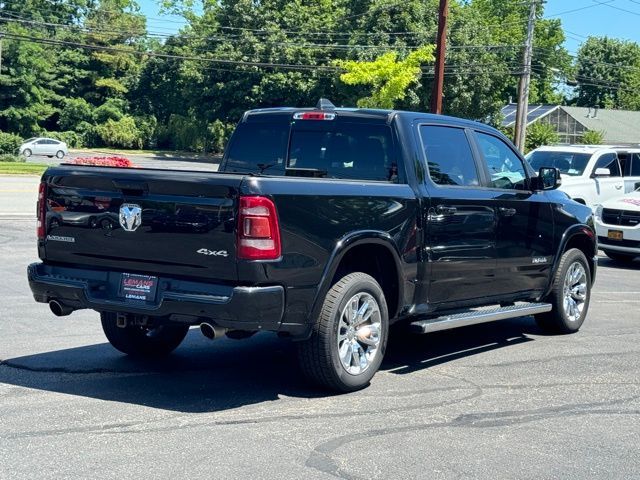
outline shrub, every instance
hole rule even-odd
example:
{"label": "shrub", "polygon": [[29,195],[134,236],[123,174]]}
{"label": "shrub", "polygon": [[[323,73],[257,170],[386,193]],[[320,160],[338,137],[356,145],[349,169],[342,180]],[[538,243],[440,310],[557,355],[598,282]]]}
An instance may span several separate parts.
{"label": "shrub", "polygon": [[98,124],[102,124],[110,120],[118,121],[123,118],[126,104],[122,99],[109,99],[104,103],[93,110],[93,120]]}
{"label": "shrub", "polygon": [[599,145],[603,143],[604,139],[604,131],[588,130],[582,135],[579,141],[580,144],[591,145]]}
{"label": "shrub", "polygon": [[10,133],[0,132],[0,154],[16,154],[20,146],[23,142],[23,140],[20,136]]}
{"label": "shrub", "polygon": [[119,120],[108,119],[104,124],[95,126],[95,132],[103,144],[107,146],[114,147],[129,148],[140,147],[140,132],[138,129],[134,118],[130,116],[124,116]]}
{"label": "shrub", "polygon": [[525,143],[525,153],[543,145],[549,145],[557,143],[559,140],[558,134],[554,126],[545,122],[535,122],[527,127]]}
{"label": "shrub", "polygon": [[210,124],[208,129],[210,137],[211,137],[210,150],[215,153],[222,153],[226,146],[230,136],[234,129],[235,125],[225,123],[219,120],[216,120]]}
{"label": "shrub", "polygon": [[23,156],[12,154],[0,154],[0,162],[9,162],[18,163],[25,162],[26,160],[27,159]]}
{"label": "shrub", "polygon": [[70,98],[65,101],[64,107],[61,110],[58,122],[62,130],[75,130],[78,124],[82,122],[88,122],[92,121],[93,115],[93,109],[94,107],[85,100],[81,98]]}
{"label": "shrub", "polygon": [[84,146],[84,136],[74,131],[65,131],[63,132],[46,132],[42,135],[47,137],[65,142],[70,148],[79,148]]}
{"label": "shrub", "polygon": [[202,122],[189,117],[174,114],[170,116],[167,126],[161,126],[157,128],[159,146],[180,150],[186,150],[199,152],[204,151],[206,142],[207,130],[206,125]]}
{"label": "shrub", "polygon": [[106,156],[102,157],[98,156],[92,157],[78,157],[74,159],[69,163],[76,165],[84,165],[103,166],[125,168],[131,168],[136,166],[127,158],[118,156]]}

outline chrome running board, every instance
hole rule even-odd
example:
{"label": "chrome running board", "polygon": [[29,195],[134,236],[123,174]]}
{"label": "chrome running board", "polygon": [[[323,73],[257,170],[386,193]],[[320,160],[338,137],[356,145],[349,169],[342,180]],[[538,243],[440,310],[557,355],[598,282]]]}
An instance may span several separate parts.
{"label": "chrome running board", "polygon": [[548,303],[531,303],[521,302],[510,306],[472,309],[438,317],[414,321],[409,324],[411,331],[418,333],[426,333],[484,323],[513,318],[533,315],[548,312],[552,310],[552,305]]}

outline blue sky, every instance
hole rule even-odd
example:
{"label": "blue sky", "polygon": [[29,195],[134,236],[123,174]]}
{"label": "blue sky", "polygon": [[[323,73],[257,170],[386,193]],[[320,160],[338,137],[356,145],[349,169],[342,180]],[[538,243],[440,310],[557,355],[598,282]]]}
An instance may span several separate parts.
{"label": "blue sky", "polygon": [[[553,18],[561,18],[567,37],[565,44],[570,53],[574,54],[586,37],[590,35],[610,37],[634,41],[640,43],[640,0],[546,0],[545,16]],[[183,22],[179,17],[163,16],[159,15],[159,7],[155,0],[138,0],[143,13],[148,17],[148,27],[150,31],[170,34],[175,33]]]}

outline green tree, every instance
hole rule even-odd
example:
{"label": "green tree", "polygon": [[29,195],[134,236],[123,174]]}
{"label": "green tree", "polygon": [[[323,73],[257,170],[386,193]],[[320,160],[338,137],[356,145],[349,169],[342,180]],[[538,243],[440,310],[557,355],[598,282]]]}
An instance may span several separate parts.
{"label": "green tree", "polygon": [[636,43],[604,37],[590,37],[583,43],[578,52],[576,61],[577,105],[582,106],[596,106],[610,108],[637,108],[640,104],[640,92],[637,88],[640,82],[637,78],[640,74],[640,46]]}
{"label": "green tree", "polygon": [[357,106],[367,108],[384,108],[389,109],[394,108],[395,103],[405,98],[408,87],[418,82],[422,74],[421,65],[434,60],[434,45],[428,45],[413,51],[403,60],[399,60],[396,52],[387,52],[373,61],[356,61],[350,60],[336,61],[337,65],[347,71],[339,76],[343,82],[349,85],[367,85],[371,87],[371,95],[358,100]]}

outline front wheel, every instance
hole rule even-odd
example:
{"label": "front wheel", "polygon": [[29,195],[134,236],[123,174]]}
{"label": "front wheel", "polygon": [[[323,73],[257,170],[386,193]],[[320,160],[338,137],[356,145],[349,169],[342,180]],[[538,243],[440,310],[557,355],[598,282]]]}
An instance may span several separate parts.
{"label": "front wheel", "polygon": [[583,323],[588,311],[591,289],[591,275],[587,260],[583,252],[577,249],[570,249],[563,254],[554,278],[552,290],[547,299],[552,305],[552,311],[534,316],[537,323],[545,332],[562,334],[578,332]]}
{"label": "front wheel", "polygon": [[383,291],[377,281],[372,277],[364,273],[350,273],[334,284],[325,297],[321,311],[310,338],[297,346],[301,367],[306,376],[316,383],[330,389],[342,392],[350,392],[366,387],[379,368],[386,349],[388,333],[388,311]]}
{"label": "front wheel", "polygon": [[189,325],[160,325],[153,327],[127,324],[124,328],[117,326],[116,313],[102,312],[101,317],[102,328],[110,344],[119,351],[132,356],[145,357],[157,357],[166,356],[178,347],[185,337],[189,329]]}
{"label": "front wheel", "polygon": [[603,250],[606,255],[611,259],[618,262],[630,262],[634,260],[634,258],[638,255],[624,253],[615,251],[607,250]]}
{"label": "front wheel", "polygon": [[56,153],[56,157],[59,159],[63,159],[65,155],[66,154],[62,151],[60,150]]}
{"label": "front wheel", "polygon": [[23,155],[27,158],[31,157],[32,155],[32,151],[30,149],[26,149],[23,151]]}

